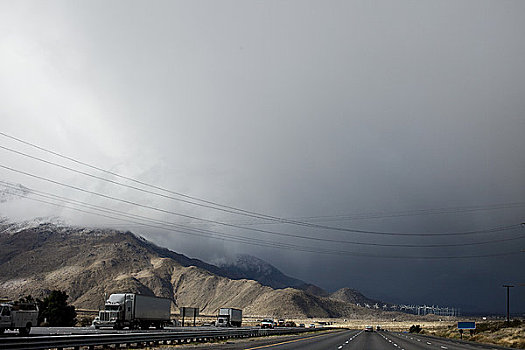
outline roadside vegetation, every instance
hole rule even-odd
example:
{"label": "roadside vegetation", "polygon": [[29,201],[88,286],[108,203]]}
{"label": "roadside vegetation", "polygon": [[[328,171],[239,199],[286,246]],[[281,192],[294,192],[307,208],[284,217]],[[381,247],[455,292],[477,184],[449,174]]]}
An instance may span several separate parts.
{"label": "roadside vegetation", "polygon": [[39,309],[38,322],[40,326],[62,326],[69,327],[73,326],[77,323],[75,307],[67,303],[68,296],[66,292],[57,290],[53,290],[43,300],[35,299],[30,295],[20,299],[19,302],[26,303],[36,303]]}
{"label": "roadside vegetation", "polygon": [[[484,322],[476,324],[476,330],[472,336],[469,332],[464,332],[463,336],[463,340],[494,344],[507,347],[521,349],[525,349],[525,321],[519,320],[514,320],[509,323],[502,321]],[[456,339],[460,339],[460,335],[455,325],[441,329],[424,332],[427,334]]]}

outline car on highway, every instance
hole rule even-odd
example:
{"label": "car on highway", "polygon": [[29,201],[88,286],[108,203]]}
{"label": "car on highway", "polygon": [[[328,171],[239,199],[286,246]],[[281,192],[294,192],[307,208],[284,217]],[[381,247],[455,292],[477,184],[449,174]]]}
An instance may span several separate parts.
{"label": "car on highway", "polygon": [[272,319],[263,319],[261,322],[261,329],[270,328],[268,329],[273,329],[274,327],[274,320]]}
{"label": "car on highway", "polygon": [[366,326],[365,328],[365,332],[373,332],[373,326]]}

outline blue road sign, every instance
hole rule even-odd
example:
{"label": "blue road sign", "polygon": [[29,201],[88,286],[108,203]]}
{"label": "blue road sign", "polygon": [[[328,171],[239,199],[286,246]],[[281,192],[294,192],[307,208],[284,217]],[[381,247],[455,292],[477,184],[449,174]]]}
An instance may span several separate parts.
{"label": "blue road sign", "polygon": [[458,322],[457,328],[460,329],[467,330],[471,330],[476,329],[476,325],[475,322]]}

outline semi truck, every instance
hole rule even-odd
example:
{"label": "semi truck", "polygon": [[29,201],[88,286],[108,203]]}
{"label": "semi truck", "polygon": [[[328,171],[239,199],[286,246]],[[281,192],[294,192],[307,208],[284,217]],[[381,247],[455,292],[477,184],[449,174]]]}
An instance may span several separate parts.
{"label": "semi truck", "polygon": [[105,304],[105,308],[99,312],[99,316],[93,321],[93,326],[97,329],[101,327],[112,327],[115,329],[121,329],[125,327],[132,329],[147,329],[151,326],[155,326],[157,329],[161,329],[166,325],[170,323],[171,300],[170,299],[131,293],[122,293],[120,294],[111,294]]}
{"label": "semi truck", "polygon": [[233,308],[220,308],[216,324],[216,326],[229,327],[241,327],[242,323],[242,310]]}
{"label": "semi truck", "polygon": [[7,330],[18,330],[19,334],[24,336],[29,334],[32,327],[38,325],[38,309],[35,303],[2,303],[0,306],[0,334],[3,334]]}

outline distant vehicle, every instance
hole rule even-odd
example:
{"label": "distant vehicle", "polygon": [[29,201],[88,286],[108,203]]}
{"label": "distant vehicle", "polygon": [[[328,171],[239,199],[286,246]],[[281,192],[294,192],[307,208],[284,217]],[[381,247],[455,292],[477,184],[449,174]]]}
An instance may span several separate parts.
{"label": "distant vehicle", "polygon": [[310,323],[312,324],[309,324],[308,328],[316,328],[316,325],[314,323]]}
{"label": "distant vehicle", "polygon": [[261,322],[261,328],[263,329],[267,328],[272,329],[274,328],[274,320],[272,319],[263,319]]}
{"label": "distant vehicle", "polygon": [[376,329],[377,331],[381,331],[383,329],[378,325],[377,324]]}
{"label": "distant vehicle", "polygon": [[220,308],[218,318],[215,326],[228,327],[241,327],[242,323],[242,310],[233,308]]}
{"label": "distant vehicle", "polygon": [[155,297],[129,293],[123,294],[111,294],[105,305],[105,309],[99,312],[99,316],[93,321],[93,326],[97,329],[101,327],[112,327],[115,329],[122,329],[125,327],[132,329],[147,329],[151,326],[155,326],[157,329],[161,329],[166,325],[171,324],[170,320],[171,300],[166,298]]}
{"label": "distant vehicle", "polygon": [[371,326],[366,326],[365,328],[365,332],[373,332],[373,327]]}
{"label": "distant vehicle", "polygon": [[18,329],[19,334],[23,336],[28,335],[32,327],[38,325],[38,307],[33,303],[2,303],[0,306],[0,334],[3,334],[7,329],[14,330]]}
{"label": "distant vehicle", "polygon": [[280,327],[284,327],[285,325],[285,320],[283,319],[279,319],[277,323],[277,326]]}
{"label": "distant vehicle", "polygon": [[304,323],[300,323],[299,326],[300,327],[304,328],[305,326],[305,324]]}

